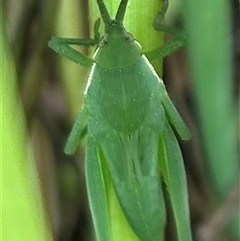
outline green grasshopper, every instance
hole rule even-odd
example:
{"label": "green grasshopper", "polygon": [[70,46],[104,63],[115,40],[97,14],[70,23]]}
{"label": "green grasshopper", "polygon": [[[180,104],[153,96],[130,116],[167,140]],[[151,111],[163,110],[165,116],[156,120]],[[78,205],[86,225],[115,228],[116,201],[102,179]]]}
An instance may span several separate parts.
{"label": "green grasshopper", "polygon": [[[112,241],[111,234],[101,230],[107,230],[110,223],[108,211],[106,188],[102,167],[106,162],[118,200],[128,222],[141,241],[153,241],[163,237],[166,220],[166,210],[161,183],[165,182],[173,208],[179,240],[190,241],[191,237],[188,218],[186,182],[181,156],[177,142],[169,123],[173,126],[183,140],[187,140],[190,135],[189,130],[177,112],[166,91],[163,81],[159,78],[148,59],[168,54],[181,46],[185,37],[181,35],[165,45],[145,54],[141,52],[141,46],[123,26],[123,22],[128,0],[121,0],[115,19],[111,19],[103,0],[96,0],[105,26],[105,34],[100,38],[99,28],[100,20],[96,21],[94,28],[94,39],[66,39],[54,37],[49,42],[49,46],[59,54],[83,66],[91,68],[85,92],[84,103],[78,114],[65,148],[65,153],[70,154],[75,153],[83,136],[87,133],[86,170],[86,178],[89,201],[98,241]],[[70,45],[97,46],[92,60],[73,49]],[[157,30],[169,31],[161,25],[161,20],[167,10],[167,1],[165,0],[163,6],[163,10],[159,12],[154,25]],[[178,204],[179,200],[183,199],[183,204]],[[182,219],[182,215],[187,217]]]}

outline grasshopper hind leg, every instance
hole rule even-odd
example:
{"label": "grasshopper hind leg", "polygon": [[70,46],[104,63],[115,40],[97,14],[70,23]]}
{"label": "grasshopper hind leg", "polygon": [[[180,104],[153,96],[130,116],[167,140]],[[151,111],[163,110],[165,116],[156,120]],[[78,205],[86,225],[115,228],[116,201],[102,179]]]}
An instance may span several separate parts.
{"label": "grasshopper hind leg", "polygon": [[99,156],[101,156],[99,152],[100,149],[95,140],[92,136],[88,136],[88,144],[86,156],[86,160],[85,171],[88,196],[90,207],[96,232],[97,238],[100,241],[110,241],[112,240],[111,236],[108,203],[107,197],[106,180],[106,176],[103,170],[104,160]]}

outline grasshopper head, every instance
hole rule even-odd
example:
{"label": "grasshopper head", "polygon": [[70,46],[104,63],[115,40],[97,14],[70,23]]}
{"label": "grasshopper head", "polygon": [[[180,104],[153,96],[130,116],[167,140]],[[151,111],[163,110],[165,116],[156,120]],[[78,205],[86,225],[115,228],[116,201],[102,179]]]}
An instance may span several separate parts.
{"label": "grasshopper head", "polygon": [[98,48],[94,56],[95,60],[100,67],[109,68],[120,68],[132,65],[141,55],[141,47],[138,42],[136,42],[131,34],[127,32],[123,25],[113,20],[109,27],[107,28],[103,37],[102,38]]}

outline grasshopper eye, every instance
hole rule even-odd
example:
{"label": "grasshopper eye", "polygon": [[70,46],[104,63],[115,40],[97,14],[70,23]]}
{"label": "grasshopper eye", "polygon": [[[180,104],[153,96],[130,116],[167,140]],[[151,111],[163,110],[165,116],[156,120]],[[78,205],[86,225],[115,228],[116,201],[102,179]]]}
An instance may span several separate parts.
{"label": "grasshopper eye", "polygon": [[109,42],[105,39],[103,39],[103,45],[107,45],[108,43]]}
{"label": "grasshopper eye", "polygon": [[133,41],[134,40],[133,36],[129,33],[128,32],[125,36],[125,40],[129,42]]}
{"label": "grasshopper eye", "polygon": [[103,37],[102,38],[99,45],[102,47],[106,46],[108,43],[108,41],[106,37],[105,36]]}

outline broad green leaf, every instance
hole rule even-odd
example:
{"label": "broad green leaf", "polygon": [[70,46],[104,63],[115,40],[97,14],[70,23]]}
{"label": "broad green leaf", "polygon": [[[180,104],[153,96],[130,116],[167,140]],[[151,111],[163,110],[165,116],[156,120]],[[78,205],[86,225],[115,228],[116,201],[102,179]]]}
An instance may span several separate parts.
{"label": "broad green leaf", "polygon": [[1,152],[1,181],[2,221],[2,240],[13,241],[20,240],[51,241],[52,239],[45,215],[45,211],[42,202],[36,169],[28,135],[22,106],[20,96],[17,90],[16,70],[12,54],[9,47],[3,27],[1,22],[0,26],[1,38],[0,42],[1,54],[1,66],[0,70],[1,82],[1,97],[0,101],[1,107],[1,135],[2,139]]}

